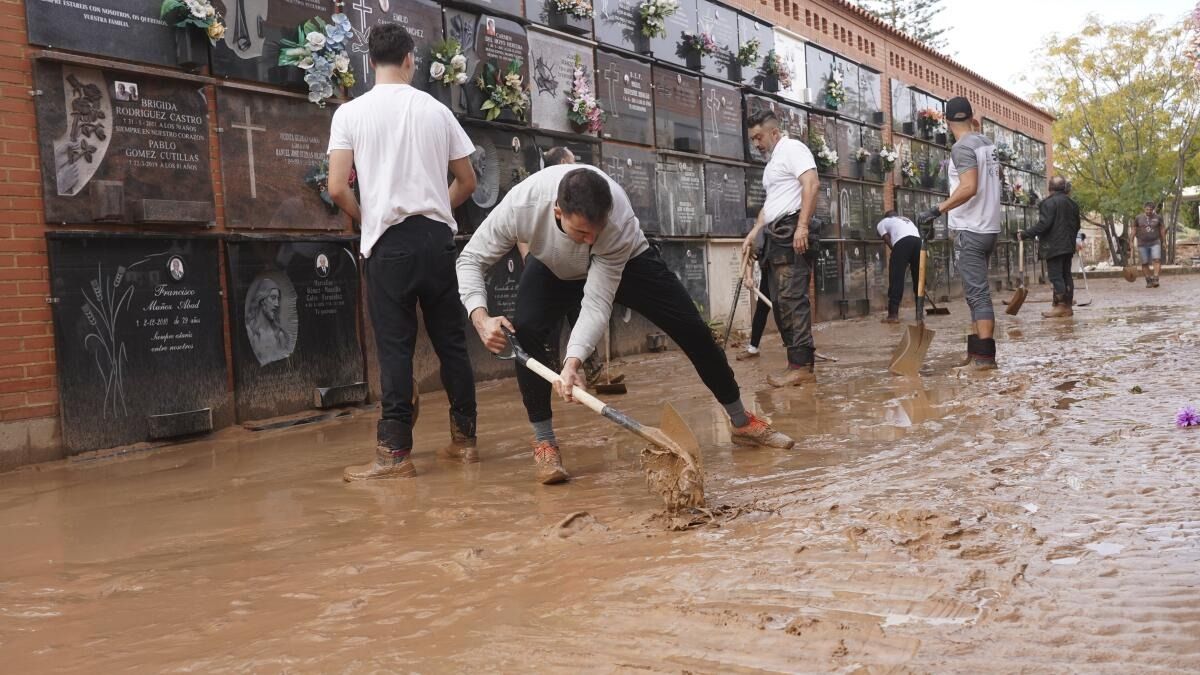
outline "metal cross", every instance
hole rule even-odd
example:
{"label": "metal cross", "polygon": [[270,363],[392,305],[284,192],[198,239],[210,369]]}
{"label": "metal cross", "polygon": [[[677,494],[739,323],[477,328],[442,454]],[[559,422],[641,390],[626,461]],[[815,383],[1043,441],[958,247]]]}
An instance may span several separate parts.
{"label": "metal cross", "polygon": [[244,130],[246,135],[247,151],[249,170],[250,194],[251,199],[257,199],[255,159],[253,136],[253,132],[264,132],[268,130],[263,126],[256,126],[252,124],[250,106],[245,106],[245,122],[241,124],[235,122],[231,124],[231,128]]}

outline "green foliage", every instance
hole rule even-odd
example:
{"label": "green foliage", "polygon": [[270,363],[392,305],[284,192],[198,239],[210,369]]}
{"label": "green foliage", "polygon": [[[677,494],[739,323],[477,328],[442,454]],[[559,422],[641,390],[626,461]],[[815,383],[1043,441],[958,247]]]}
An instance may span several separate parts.
{"label": "green foliage", "polygon": [[942,4],[943,0],[855,0],[856,4],[874,15],[885,23],[934,49],[942,49],[946,47],[945,28],[934,28],[934,21],[943,8]]}

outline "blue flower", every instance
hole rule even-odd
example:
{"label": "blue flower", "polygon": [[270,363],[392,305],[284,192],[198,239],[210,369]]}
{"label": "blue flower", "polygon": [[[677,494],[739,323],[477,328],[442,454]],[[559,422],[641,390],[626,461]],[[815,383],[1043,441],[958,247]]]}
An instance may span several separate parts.
{"label": "blue flower", "polygon": [[326,25],[325,32],[328,39],[331,43],[339,44],[348,37],[348,32],[336,23],[331,23]]}
{"label": "blue flower", "polygon": [[342,29],[345,33],[349,34],[353,32],[353,28],[349,19],[344,13],[336,13],[331,16],[332,25],[335,25]]}

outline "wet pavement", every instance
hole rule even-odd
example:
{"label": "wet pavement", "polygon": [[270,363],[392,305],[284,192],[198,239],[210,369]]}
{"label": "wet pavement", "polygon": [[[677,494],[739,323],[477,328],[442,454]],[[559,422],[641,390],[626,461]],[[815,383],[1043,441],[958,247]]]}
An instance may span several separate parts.
{"label": "wet pavement", "polygon": [[1115,279],[1092,283],[1096,301],[1071,320],[1041,320],[1048,289],[1036,289],[1018,317],[999,318],[1000,371],[979,376],[957,372],[968,314],[962,302],[927,325],[938,332],[920,381],[882,374],[902,328],[867,319],[818,326],[818,348],[841,361],[820,366],[817,389],[770,390],[764,374],[784,362],[777,336],[767,335],[763,358],[735,364],[747,404],[799,440],[794,451],[749,450],[731,445],[723,414],[677,351],[623,360],[631,393],[612,402],[651,425],[668,399],[692,426],[703,448],[709,512],[670,518],[647,488],[637,459],[642,443],[578,407],[555,406],[570,484],[535,485],[526,423],[513,380],[481,385],[481,463],[465,466],[433,457],[447,432],[443,397],[423,399],[414,480],[345,485],[340,470],[371,457],[375,416],[370,410],[319,425],[255,433],[235,429],[174,448],[63,462],[0,475],[0,660],[6,672],[516,672],[1171,673],[1200,671],[1200,429],[1176,430],[1173,412],[1186,403],[1199,403],[1200,278],[1175,276],[1153,291]]}

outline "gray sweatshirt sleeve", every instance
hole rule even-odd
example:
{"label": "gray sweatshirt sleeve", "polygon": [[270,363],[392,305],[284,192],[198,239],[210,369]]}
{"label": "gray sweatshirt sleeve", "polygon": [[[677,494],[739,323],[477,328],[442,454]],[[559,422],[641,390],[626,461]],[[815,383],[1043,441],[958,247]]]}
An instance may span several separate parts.
{"label": "gray sweatshirt sleeve", "polygon": [[484,272],[510,251],[517,244],[517,235],[513,224],[514,220],[512,216],[513,206],[502,201],[484,221],[471,238],[457,260],[456,267],[460,297],[468,315],[479,307],[487,308],[487,293]]}

